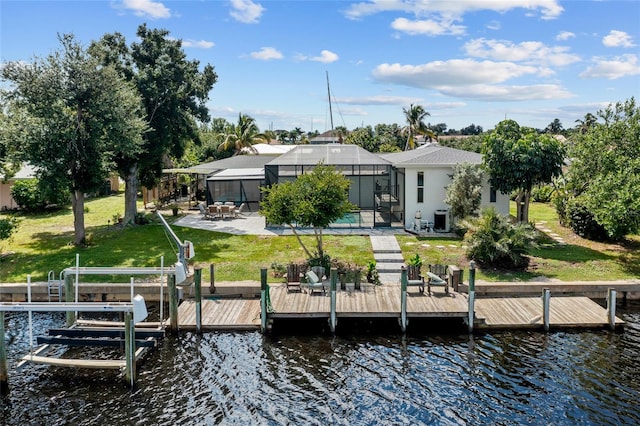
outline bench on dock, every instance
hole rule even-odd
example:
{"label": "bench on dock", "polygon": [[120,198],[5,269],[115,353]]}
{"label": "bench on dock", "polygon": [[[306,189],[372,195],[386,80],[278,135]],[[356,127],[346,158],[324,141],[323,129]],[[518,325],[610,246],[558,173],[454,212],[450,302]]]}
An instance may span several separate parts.
{"label": "bench on dock", "polygon": [[429,272],[427,272],[428,280],[427,279],[428,292],[431,296],[431,286],[443,286],[445,289],[445,294],[449,295],[448,269],[447,265],[439,264],[429,264]]}

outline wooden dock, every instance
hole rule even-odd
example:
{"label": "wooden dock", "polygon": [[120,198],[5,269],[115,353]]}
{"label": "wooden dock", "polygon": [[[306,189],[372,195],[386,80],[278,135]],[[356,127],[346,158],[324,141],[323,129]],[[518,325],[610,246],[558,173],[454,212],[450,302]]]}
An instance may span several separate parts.
{"label": "wooden dock", "polygon": [[[543,303],[540,297],[515,297],[479,298],[475,300],[475,314],[474,329],[541,329],[543,325]],[[400,285],[385,285],[380,287],[368,286],[359,291],[336,291],[336,318],[401,318]],[[220,298],[202,300],[202,331],[231,330],[260,330],[260,300],[256,298]],[[309,319],[330,317],[330,295],[318,292],[311,294],[304,292],[288,292],[284,284],[272,284],[269,291],[272,310],[268,319]],[[550,328],[603,328],[608,326],[607,310],[587,297],[551,297],[550,302]],[[407,293],[407,318],[468,318],[468,295],[451,291],[447,296],[442,288],[436,288],[433,295],[423,294],[412,288]],[[196,330],[196,305],[194,300],[185,300],[178,308],[178,327],[183,330]],[[621,326],[624,322],[616,317],[616,326]]]}

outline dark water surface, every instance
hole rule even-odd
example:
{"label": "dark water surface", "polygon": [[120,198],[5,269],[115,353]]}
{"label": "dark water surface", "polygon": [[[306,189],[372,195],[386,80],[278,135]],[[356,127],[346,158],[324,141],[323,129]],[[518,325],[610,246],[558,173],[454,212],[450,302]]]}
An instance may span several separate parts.
{"label": "dark water surface", "polygon": [[[442,330],[442,323],[410,323],[411,332],[403,337],[395,323],[366,323],[357,334],[340,333],[336,338],[322,332],[319,326],[306,332],[280,327],[280,335],[264,336],[257,332],[189,334],[166,338],[139,366],[136,388],[132,391],[117,378],[116,372],[66,369],[29,365],[16,372],[15,361],[28,351],[27,314],[6,314],[9,366],[10,396],[0,400],[0,425],[116,425],[233,424],[246,425],[277,424],[368,425],[381,424],[418,425],[422,424],[481,425],[640,425],[640,304],[618,313],[628,322],[623,332],[594,331],[584,332],[501,332],[469,336],[463,328]],[[64,325],[64,316],[56,314],[34,314],[34,336],[44,334],[47,328]],[[438,328],[442,331],[419,331]]]}

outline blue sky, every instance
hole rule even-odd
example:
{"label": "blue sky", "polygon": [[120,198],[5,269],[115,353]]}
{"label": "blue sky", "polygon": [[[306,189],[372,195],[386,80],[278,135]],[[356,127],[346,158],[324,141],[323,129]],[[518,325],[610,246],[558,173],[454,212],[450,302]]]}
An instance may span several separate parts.
{"label": "blue sky", "polygon": [[473,0],[297,1],[246,0],[192,1],[129,0],[63,1],[0,0],[0,61],[31,61],[36,56],[44,56],[58,48],[57,34],[72,33],[85,45],[107,33],[120,32],[131,44],[139,24],[170,30],[171,36],[183,40],[188,58],[213,65],[220,79],[210,93],[209,107],[211,115],[235,122],[240,112],[254,117],[261,130],[276,129],[330,130],[330,123],[326,79],[329,74],[335,126],[355,127],[385,123],[404,124],[403,108],[419,103],[432,115],[425,121],[458,129],[474,123],[488,131],[507,116],[522,125],[543,128],[557,117],[567,129],[587,113],[594,113],[612,102],[623,101],[633,96],[640,101],[640,1]]}

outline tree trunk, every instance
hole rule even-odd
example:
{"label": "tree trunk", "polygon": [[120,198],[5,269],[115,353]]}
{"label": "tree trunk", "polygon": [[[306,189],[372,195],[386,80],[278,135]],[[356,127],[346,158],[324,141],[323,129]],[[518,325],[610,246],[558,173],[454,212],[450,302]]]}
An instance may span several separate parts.
{"label": "tree trunk", "polygon": [[289,226],[293,233],[296,237],[299,243],[305,252],[308,257],[309,258],[313,257],[303,242],[300,236],[297,232],[295,227],[290,223],[288,224],[287,225]]}
{"label": "tree trunk", "polygon": [[519,190],[517,195],[515,199],[516,205],[516,221],[521,224],[523,215],[522,208],[522,200],[524,195],[523,191]]}
{"label": "tree trunk", "polygon": [[522,215],[522,219],[521,223],[525,223],[525,224],[529,222],[528,217],[530,201],[531,191],[528,190],[524,192],[524,197],[522,209],[523,209]]}
{"label": "tree trunk", "polygon": [[71,199],[72,199],[72,205],[74,216],[74,229],[75,235],[74,244],[77,246],[82,246],[85,242],[84,210],[84,193],[77,189],[73,191]]}
{"label": "tree trunk", "polygon": [[138,178],[137,174],[138,168],[137,164],[132,164],[129,168],[126,175],[124,176],[125,184],[125,211],[123,221],[123,226],[131,224],[135,224],[135,216],[137,212],[137,200]]}

